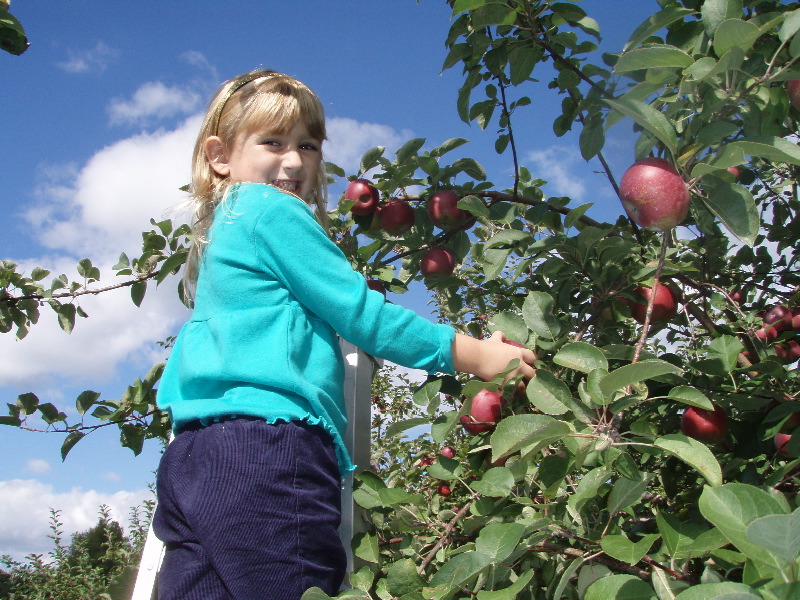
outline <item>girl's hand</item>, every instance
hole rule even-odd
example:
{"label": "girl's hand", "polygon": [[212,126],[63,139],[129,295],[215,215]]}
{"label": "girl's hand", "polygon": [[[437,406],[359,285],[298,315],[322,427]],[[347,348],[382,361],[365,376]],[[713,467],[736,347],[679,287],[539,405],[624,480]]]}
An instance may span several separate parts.
{"label": "girl's hand", "polygon": [[531,350],[514,346],[505,342],[505,335],[498,330],[489,338],[485,340],[480,340],[458,333],[453,344],[453,362],[456,370],[474,375],[488,381],[507,369],[510,362],[518,358],[520,362],[518,367],[508,375],[506,379],[521,374],[525,382],[535,375],[534,363],[537,359],[536,354]]}

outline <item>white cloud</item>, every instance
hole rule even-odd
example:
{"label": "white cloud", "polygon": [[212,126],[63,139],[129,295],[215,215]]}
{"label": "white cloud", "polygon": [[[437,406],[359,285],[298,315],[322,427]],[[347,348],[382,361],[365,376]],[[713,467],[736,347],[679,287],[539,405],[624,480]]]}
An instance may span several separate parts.
{"label": "white cloud", "polygon": [[[177,188],[188,182],[191,151],[200,117],[192,117],[175,130],[144,134],[125,139],[99,151],[81,168],[72,165],[45,169],[37,194],[38,202],[26,215],[43,246],[52,249],[51,255],[15,260],[28,273],[35,265],[47,268],[54,275],[65,273],[71,278],[77,278],[75,266],[79,258],[88,257],[101,271],[102,279],[94,288],[126,281],[112,275],[112,267],[123,250],[132,258],[141,252],[141,231],[150,229],[149,218],[158,220],[170,216],[185,197]],[[164,352],[153,343],[174,334],[188,313],[178,300],[175,288],[176,280],[172,277],[159,288],[150,285],[141,309],[131,303],[129,288],[80,297],[79,304],[90,315],[89,319],[78,319],[72,334],[66,335],[59,327],[54,313],[47,306],[41,308],[41,320],[22,341],[16,341],[12,335],[0,336],[0,385],[37,384],[37,394],[48,395],[47,385],[56,392],[60,386],[53,378],[88,379],[94,384],[111,381],[121,363],[144,369],[163,359]],[[72,399],[65,400],[71,407]]]}
{"label": "white cloud", "polygon": [[52,486],[33,480],[14,479],[0,482],[0,555],[8,554],[18,560],[30,553],[46,554],[53,549],[52,541],[47,537],[50,533],[50,508],[61,511],[59,519],[63,524],[63,543],[68,544],[72,533],[85,531],[97,524],[100,506],[105,505],[110,508],[111,517],[127,529],[130,507],[142,505],[144,501],[152,498],[152,492],[147,489],[135,491],[122,491],[112,494],[106,494],[91,490],[84,490],[77,487],[63,493],[54,493]]}
{"label": "white cloud", "polygon": [[350,118],[333,117],[327,120],[327,130],[329,141],[325,147],[325,159],[336,164],[349,172],[355,172],[359,167],[362,155],[369,149],[376,146],[385,146],[387,158],[392,158],[396,150],[409,139],[414,137],[413,131],[407,130],[397,131],[391,127],[384,125],[372,123],[363,123]]}
{"label": "white cloud", "polygon": [[549,196],[567,196],[578,202],[582,201],[586,195],[586,184],[577,175],[584,162],[577,148],[554,146],[546,149],[531,151],[526,155],[525,162],[533,163],[530,169],[534,177],[545,179],[548,183],[543,187]]}
{"label": "white cloud", "polygon": [[112,254],[115,263],[119,252],[125,250],[130,256],[141,247],[141,231],[150,228],[149,218],[159,220],[169,215],[186,197],[178,188],[189,182],[191,153],[200,121],[200,117],[191,117],[174,130],[145,133],[124,139],[100,150],[80,169],[73,167],[49,168],[42,173],[42,181],[36,190],[37,204],[25,214],[41,243],[46,247],[92,258]]}
{"label": "white cloud", "polygon": [[49,462],[45,460],[41,459],[30,459],[26,462],[25,471],[35,475],[39,475],[48,474],[51,470],[51,466]]}
{"label": "white cloud", "polygon": [[57,63],[57,66],[68,73],[74,73],[103,72],[111,61],[119,54],[117,50],[100,41],[91,49],[79,51],[69,51],[67,60]]}
{"label": "white cloud", "polygon": [[180,86],[167,86],[160,81],[145,83],[139,87],[130,99],[117,98],[112,101],[108,108],[111,125],[141,125],[146,124],[154,120],[189,114],[196,110],[200,102],[201,98],[199,94],[189,88]]}

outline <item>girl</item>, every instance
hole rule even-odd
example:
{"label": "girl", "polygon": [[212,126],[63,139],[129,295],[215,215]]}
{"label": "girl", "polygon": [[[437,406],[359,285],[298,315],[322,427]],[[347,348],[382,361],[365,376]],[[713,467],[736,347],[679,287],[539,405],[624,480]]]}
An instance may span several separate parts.
{"label": "girl", "polygon": [[511,360],[519,358],[524,379],[533,376],[533,352],[502,343],[502,333],[483,342],[457,333],[449,326],[433,323],[385,300],[381,293],[370,290],[314,217],[311,204],[322,222],[326,217],[325,178],[321,148],[326,135],[322,104],[310,89],[292,77],[270,71],[253,71],[226,82],[212,100],[194,148],[191,191],[195,207],[193,252],[187,264],[188,283],[196,283],[194,312],[178,336],[160,384],[158,406],[169,413],[175,436],[162,458],[157,477],[158,504],[153,527],[167,549],[159,577],[159,599],[297,599],[312,585],[336,595],[344,577],[345,554],[338,537],[341,473],[354,469],[341,440],[347,425],[343,402],[343,365],[336,334],[373,355],[430,372],[466,372],[488,380],[505,369]]}

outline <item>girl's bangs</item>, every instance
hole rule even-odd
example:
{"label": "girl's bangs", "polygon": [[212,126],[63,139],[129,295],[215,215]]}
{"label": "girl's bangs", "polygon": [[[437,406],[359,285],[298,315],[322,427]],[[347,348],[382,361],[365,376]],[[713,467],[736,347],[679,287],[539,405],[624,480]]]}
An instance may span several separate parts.
{"label": "girl's bangs", "polygon": [[286,81],[265,81],[261,89],[252,95],[242,113],[246,116],[240,126],[251,131],[266,124],[278,134],[287,134],[299,121],[305,125],[311,137],[321,140],[326,140],[326,132],[323,109],[320,102],[308,88],[295,86]]}

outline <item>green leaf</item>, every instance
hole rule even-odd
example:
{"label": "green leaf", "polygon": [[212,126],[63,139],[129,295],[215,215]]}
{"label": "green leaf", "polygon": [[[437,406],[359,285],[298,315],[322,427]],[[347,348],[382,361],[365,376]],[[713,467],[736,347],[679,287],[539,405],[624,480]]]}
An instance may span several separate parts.
{"label": "green leaf", "polygon": [[131,286],[131,297],[133,302],[137,307],[141,306],[144,297],[147,289],[147,282],[144,280],[138,281]]}
{"label": "green leaf", "polygon": [[711,486],[722,486],[722,470],[713,453],[703,443],[682,434],[669,434],[656,439],[654,444],[658,447],[669,452],[701,473]]}
{"label": "green leaf", "polygon": [[27,50],[30,45],[25,34],[22,26],[18,19],[6,11],[0,14],[0,49],[4,50],[13,55],[19,56]]}
{"label": "green leaf", "polygon": [[673,67],[683,69],[691,65],[694,61],[690,55],[674,46],[665,44],[649,44],[644,46],[630,50],[622,54],[614,67],[614,72],[621,73],[644,69],[663,68]]}
{"label": "green leaf", "polygon": [[669,391],[668,397],[688,405],[701,408],[708,410],[714,410],[714,405],[704,394],[695,388],[688,386],[676,386]]}
{"label": "green leaf", "polygon": [[632,565],[638,563],[650,550],[653,544],[659,537],[657,534],[648,534],[637,542],[633,542],[623,535],[608,535],[601,539],[601,549],[608,555],[616,559]]}
{"label": "green leaf", "polygon": [[463,474],[463,470],[459,461],[442,456],[440,456],[438,460],[431,465],[429,465],[427,470],[429,476],[435,479],[446,480],[452,480],[460,478]]}
{"label": "green leaf", "polygon": [[553,362],[561,366],[586,373],[598,368],[603,369],[608,369],[608,361],[602,351],[590,344],[585,342],[574,342],[565,345],[553,358]]}
{"label": "green leaf", "polygon": [[76,398],[76,408],[81,415],[85,414],[88,409],[100,398],[100,393],[88,390],[83,392]]}
{"label": "green leaf", "polygon": [[519,85],[527,80],[530,76],[538,60],[538,54],[532,51],[528,46],[518,45],[512,48],[508,54],[509,66],[509,74],[512,85]]}
{"label": "green leaf", "polygon": [[[564,219],[564,228],[567,229],[574,226],[587,211],[592,207],[594,203],[586,203],[582,205],[570,210]],[[588,230],[583,230],[580,235],[582,235]],[[597,229],[593,228],[586,228],[589,229]]]}
{"label": "green leaf", "polygon": [[414,138],[403,144],[396,152],[397,162],[402,163],[412,156],[417,154],[426,141],[425,138]]}
{"label": "green leaf", "polygon": [[771,515],[758,518],[747,527],[746,536],[749,541],[765,548],[770,552],[784,559],[788,562],[793,563],[800,553],[800,507],[790,515]]}
{"label": "green leaf", "polygon": [[457,207],[462,209],[477,217],[488,217],[490,214],[489,208],[485,204],[483,200],[477,196],[473,195],[469,195],[460,199],[457,205]]}
{"label": "green leaf", "polygon": [[386,488],[379,490],[378,495],[380,499],[382,506],[386,508],[400,504],[418,504],[421,500],[421,496],[418,494],[413,494],[401,488]]}
{"label": "green leaf", "polygon": [[497,331],[503,332],[507,338],[525,344],[528,338],[528,330],[523,319],[518,314],[511,312],[502,312],[494,315],[488,321],[488,330],[493,333]]}
{"label": "green leaf", "polygon": [[725,19],[718,27],[714,35],[713,47],[717,56],[722,56],[729,50],[734,47],[740,48],[746,53],[751,49],[754,43],[761,34],[760,30],[756,25],[749,21],[744,21],[740,19]]}
{"label": "green leaf", "polygon": [[656,515],[656,523],[667,550],[673,558],[678,560],[704,556],[712,551],[728,544],[727,538],[716,528],[709,529],[706,525],[692,522],[681,522],[678,518],[663,511],[658,511]]}
{"label": "green leaf", "polygon": [[62,444],[61,448],[61,452],[62,462],[66,459],[67,455],[72,448],[85,436],[85,433],[78,431],[72,431],[67,436]]}
{"label": "green leaf", "polygon": [[676,600],[762,600],[763,596],[759,594],[749,586],[741,583],[731,582],[723,582],[719,583],[710,583],[693,586],[685,590],[676,596]]}
{"label": "green leaf", "polygon": [[514,484],[514,476],[508,468],[502,467],[494,467],[485,472],[481,479],[471,484],[472,489],[476,492],[485,496],[496,497],[504,497],[510,494]]}
{"label": "green leaf", "polygon": [[657,139],[663,143],[674,157],[677,152],[677,133],[674,127],[666,115],[650,105],[635,99],[622,97],[615,100],[602,99],[608,106],[622,115],[632,118],[636,123],[654,135]]}
{"label": "green leaf", "polygon": [[795,10],[784,14],[784,21],[778,33],[778,37],[781,42],[785,42],[792,38],[800,29],[800,9]]}
{"label": "green leaf", "polygon": [[582,158],[588,161],[596,155],[603,149],[605,142],[605,136],[604,123],[603,119],[598,116],[588,120],[581,130],[579,138],[579,146]]}
{"label": "green leaf", "polygon": [[653,588],[636,576],[630,575],[619,574],[603,577],[594,582],[587,590],[584,600],[652,600],[655,594]]}
{"label": "green leaf", "polygon": [[560,332],[561,326],[558,320],[553,313],[555,302],[552,296],[545,292],[533,291],[528,294],[523,304],[522,311],[522,315],[525,322],[529,329],[539,336],[546,339],[554,339]]}
{"label": "green leaf", "polygon": [[527,446],[539,446],[551,443],[572,432],[570,426],[562,421],[558,421],[547,415],[526,414],[506,417],[499,422],[491,436],[492,454],[492,462],[496,461],[502,457],[510,454]]}
{"label": "green leaf", "polygon": [[464,138],[456,137],[458,138],[451,138],[442,143],[441,145],[431,150],[430,155],[435,157],[439,157],[469,142]]}
{"label": "green leaf", "polygon": [[605,396],[609,397],[616,391],[644,380],[667,374],[677,374],[683,372],[680,368],[665,361],[658,359],[649,359],[623,366],[609,373],[600,383],[600,387]]}
{"label": "green leaf", "polygon": [[412,559],[405,558],[397,561],[389,565],[387,572],[387,587],[393,597],[400,597],[413,592],[421,588],[424,584],[423,578],[418,574],[416,565]]}
{"label": "green leaf", "polygon": [[528,585],[534,574],[534,570],[529,570],[522,573],[511,586],[498,590],[482,590],[477,592],[477,600],[513,600],[519,597],[519,595]]}
{"label": "green leaf", "polygon": [[56,310],[59,325],[63,331],[69,334],[73,330],[76,316],[76,306],[71,303],[66,304],[60,304]]}
{"label": "green leaf", "polygon": [[479,552],[467,551],[453,557],[447,562],[434,574],[429,583],[431,587],[445,586],[449,589],[458,588],[463,588],[471,579],[475,577],[492,563],[491,557],[485,555]]}
{"label": "green leaf", "polygon": [[702,199],[707,208],[720,219],[723,224],[731,233],[748,246],[753,246],[755,239],[758,234],[760,223],[759,214],[752,195],[746,187],[738,184],[723,182],[713,188],[710,194]]}
{"label": "green leaf", "polygon": [[549,371],[542,369],[537,369],[535,375],[529,381],[526,388],[526,396],[533,406],[548,415],[560,415],[567,412],[571,404],[572,396],[568,386]]}
{"label": "green leaf", "polygon": [[506,230],[502,230],[495,234],[486,242],[485,247],[487,249],[498,248],[507,248],[512,247],[517,243],[523,241],[527,241],[531,239],[531,235],[529,232],[525,232],[512,229],[508,229]]}
{"label": "green leaf", "polygon": [[366,151],[363,155],[360,164],[359,171],[362,175],[379,164],[379,160],[382,156],[386,148],[382,146],[376,146]]}
{"label": "green leaf", "polygon": [[639,473],[639,478],[635,480],[624,477],[617,480],[614,484],[608,498],[607,507],[610,515],[614,515],[622,511],[627,507],[632,505],[640,501],[642,495],[647,488],[652,477],[650,473]]}
{"label": "green leaf", "polygon": [[353,553],[359,558],[367,562],[381,564],[377,535],[373,533],[366,532],[354,535],[352,542]]}
{"label": "green leaf", "polygon": [[428,418],[420,417],[406,419],[401,421],[393,422],[386,430],[384,435],[388,438],[399,434],[412,428],[422,426],[429,425],[430,421]]}
{"label": "green leaf", "polygon": [[747,536],[747,527],[758,518],[774,515],[788,515],[790,511],[784,499],[751,485],[736,483],[729,483],[717,488],[705,487],[700,497],[699,506],[701,514],[724,534],[727,539],[741,552],[754,561],[772,566],[780,567],[782,560],[769,552],[762,546],[749,540]]}
{"label": "green leaf", "polygon": [[41,414],[42,419],[49,425],[49,424],[66,420],[66,415],[58,410],[52,403],[48,403],[38,405],[38,409]]}
{"label": "green leaf", "polygon": [[24,393],[19,395],[16,402],[16,406],[19,408],[20,414],[27,415],[33,414],[37,409],[40,403],[39,397],[32,393]]}
{"label": "green leaf", "polygon": [[625,52],[629,50],[676,21],[683,19],[686,16],[693,14],[693,10],[687,8],[672,6],[654,14],[643,21],[632,33],[622,51]]}
{"label": "green leaf", "polygon": [[485,555],[491,558],[492,562],[497,563],[504,561],[507,558],[515,551],[525,532],[525,526],[520,523],[515,523],[490,523],[481,529],[476,542],[476,551]]}
{"label": "green leaf", "polygon": [[353,497],[357,504],[367,509],[374,509],[382,506],[379,494],[380,490],[384,489],[387,487],[384,481],[375,474],[368,471],[362,471],[355,475],[356,486],[353,492]]}
{"label": "green leaf", "polygon": [[705,0],[701,8],[702,21],[709,36],[713,38],[716,31],[723,21],[727,19],[732,19],[741,18],[743,11],[742,0]]}

